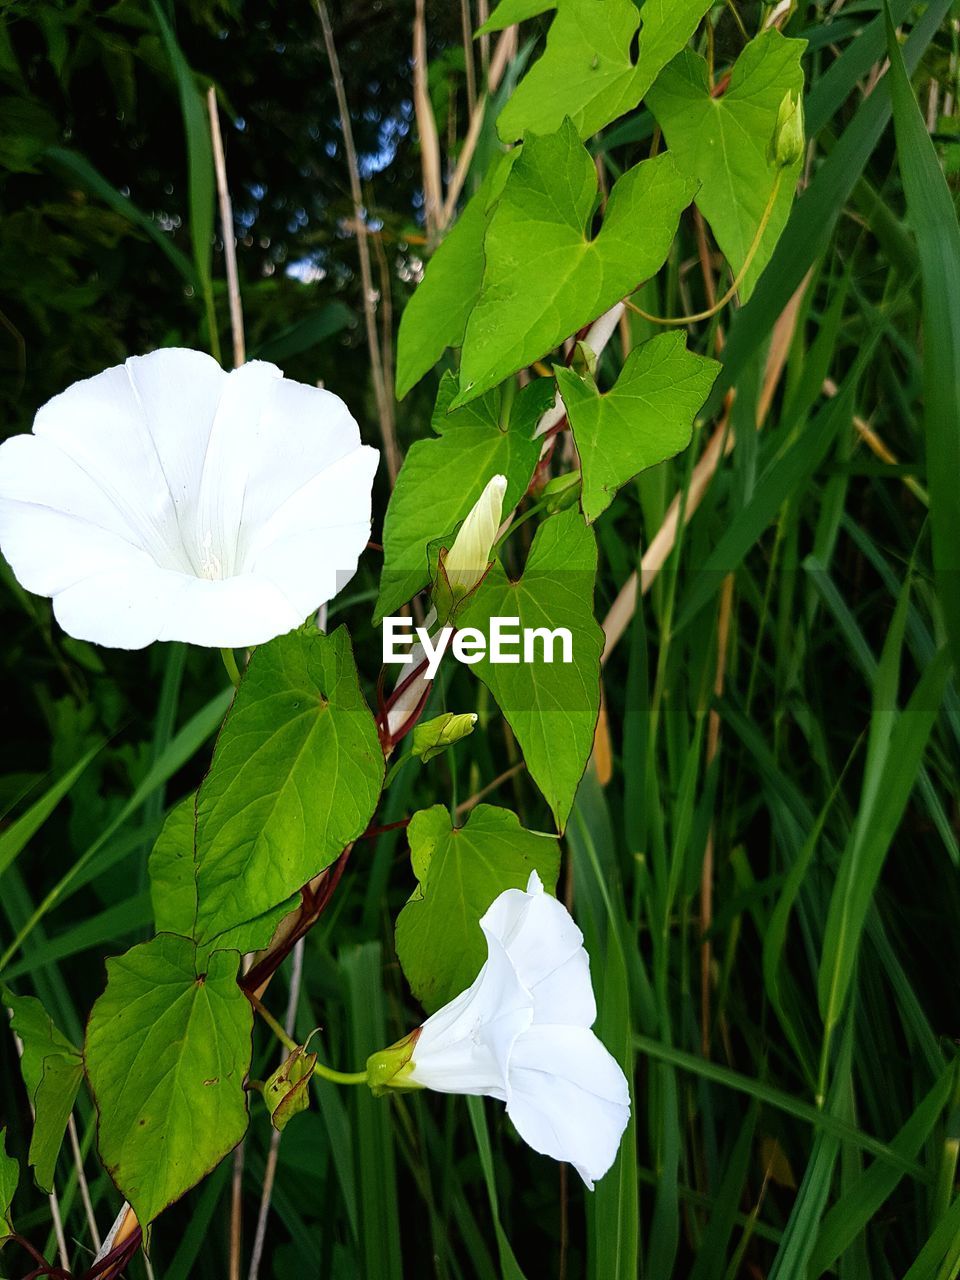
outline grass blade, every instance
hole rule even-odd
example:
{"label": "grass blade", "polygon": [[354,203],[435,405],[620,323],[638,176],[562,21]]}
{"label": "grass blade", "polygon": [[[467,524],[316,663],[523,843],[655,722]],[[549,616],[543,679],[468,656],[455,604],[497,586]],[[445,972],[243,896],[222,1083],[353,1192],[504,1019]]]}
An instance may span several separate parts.
{"label": "grass blade", "polygon": [[924,413],[934,566],[938,593],[955,660],[960,665],[960,501],[957,490],[957,477],[960,473],[960,231],[954,202],[911,87],[887,9],[887,43],[890,62],[889,78],[899,162],[911,226],[916,236],[922,277]]}

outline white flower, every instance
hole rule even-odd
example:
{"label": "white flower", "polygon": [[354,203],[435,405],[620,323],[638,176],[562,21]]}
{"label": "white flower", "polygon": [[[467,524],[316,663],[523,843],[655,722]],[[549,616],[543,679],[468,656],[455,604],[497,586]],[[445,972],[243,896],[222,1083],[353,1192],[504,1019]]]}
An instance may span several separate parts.
{"label": "white flower", "polygon": [[451,547],[444,558],[444,570],[449,586],[455,597],[459,598],[473,590],[488,568],[491,550],[501,522],[503,501],[507,486],[506,476],[496,474],[487,484],[474,506],[465,518]]}
{"label": "white flower", "polygon": [[75,384],[37,412],[32,434],[16,436],[0,446],[0,546],[22,587],[53,599],[55,615],[63,629],[77,638],[133,650],[157,640],[179,640],[218,648],[254,645],[290,631],[335,594],[353,574],[369,536],[372,483],[378,452],[361,444],[358,427],[341,399],[328,392],[287,380],[275,366],[256,360],[229,374],[203,352],[164,348]]}
{"label": "white flower", "polygon": [[488,958],[472,986],[427,1020],[410,1041],[412,1048],[396,1082],[402,1086],[420,1086],[444,1092],[488,1095],[506,1103],[506,1110],[521,1137],[537,1152],[574,1164],[589,1189],[612,1165],[630,1114],[629,1089],[622,1069],[591,1030],[597,1012],[582,934],[562,904],[546,894],[536,872],[531,873],[526,891],[508,890],[497,897],[480,922],[488,943]]}

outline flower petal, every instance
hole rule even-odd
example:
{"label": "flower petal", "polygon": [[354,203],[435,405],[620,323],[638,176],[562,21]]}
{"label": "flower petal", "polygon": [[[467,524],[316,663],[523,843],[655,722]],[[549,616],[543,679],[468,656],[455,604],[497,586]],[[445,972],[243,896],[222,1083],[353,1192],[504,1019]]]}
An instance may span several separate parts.
{"label": "flower petal", "polygon": [[536,871],[531,873],[527,891],[508,890],[499,895],[480,921],[487,938],[495,938],[503,945],[521,981],[534,997],[534,1022],[590,1027],[596,1019],[596,1006],[590,976],[588,956],[583,947],[583,935],[564,906],[544,891]]}
{"label": "flower petal", "polygon": [[[216,362],[200,353],[174,349],[136,359],[73,385],[37,411],[33,434],[54,443],[84,471],[123,516],[141,544],[161,567],[189,569],[184,560],[179,511],[158,445],[175,423],[178,441],[191,437],[196,458],[203,459],[216,404],[226,376]],[[152,394],[149,410],[139,388],[152,366],[152,378],[163,387],[162,395]]]}
{"label": "flower petal", "polygon": [[[199,576],[224,579],[242,571],[241,528],[249,519],[248,504],[263,501],[263,491],[272,491],[272,473],[260,474],[257,464],[264,451],[263,436],[266,406],[283,373],[275,366],[262,361],[253,361],[231,372],[225,379],[223,391],[209,435],[191,525],[183,531]],[[272,444],[277,453],[282,452],[285,442],[280,438]]]}
{"label": "flower petal", "polygon": [[413,1082],[438,1091],[468,1094],[482,1094],[506,1101],[509,1096],[508,1065],[516,1038],[532,1024],[532,998],[517,979],[513,967],[502,948],[493,941],[486,962],[471,987],[429,1018],[423,1025],[412,1056],[413,1070],[410,1078]]}
{"label": "flower petal", "polygon": [[51,441],[31,435],[19,435],[0,445],[0,544],[20,584],[28,590],[49,596],[93,573],[132,564],[140,557],[152,564],[152,560],[140,545],[137,531],[86,472]]}
{"label": "flower petal", "polygon": [[128,358],[125,366],[176,510],[181,531],[192,529],[196,516],[196,502],[212,429],[229,376],[213,358],[202,352],[179,348],[162,348],[147,355]]}
{"label": "flower petal", "polygon": [[54,613],[61,627],[74,637],[115,648],[137,649],[159,640],[178,640],[214,647],[241,647],[265,642],[300,625],[303,619],[295,614],[289,602],[272,583],[248,574],[220,581],[206,581],[186,574],[160,569],[145,556],[133,567],[112,569],[89,576],[54,596]]}
{"label": "flower petal", "polygon": [[242,555],[246,569],[275,583],[303,619],[340,591],[352,577],[370,536],[371,488],[379,457],[378,451],[361,445],[307,481],[288,497],[251,538]]}
{"label": "flower petal", "polygon": [[612,1165],[630,1114],[629,1088],[622,1070],[597,1037],[587,1029],[564,1026],[533,1026],[517,1038],[511,1056],[509,1073],[510,1095],[506,1110],[522,1139],[538,1152],[574,1165],[589,1189]]}

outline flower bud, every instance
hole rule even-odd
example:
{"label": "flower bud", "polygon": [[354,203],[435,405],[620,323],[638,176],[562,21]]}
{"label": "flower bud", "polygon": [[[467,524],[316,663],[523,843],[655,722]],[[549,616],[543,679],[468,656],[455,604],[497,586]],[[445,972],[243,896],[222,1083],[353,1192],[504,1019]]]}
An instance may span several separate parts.
{"label": "flower bud", "polygon": [[477,501],[464,520],[452,546],[443,559],[443,570],[454,601],[460,600],[475,588],[487,570],[493,545],[501,522],[503,501],[507,486],[506,476],[496,475],[488,483]]}
{"label": "flower bud", "polygon": [[805,143],[802,98],[800,94],[794,96],[789,90],[781,102],[774,131],[768,149],[768,162],[777,168],[788,168],[799,161],[803,154]]}
{"label": "flower bud", "polygon": [[413,1070],[412,1059],[415,1046],[420,1034],[420,1028],[417,1028],[407,1036],[393,1045],[371,1055],[367,1061],[367,1083],[375,1096],[381,1096],[390,1088],[413,1089],[422,1087],[410,1079]]}
{"label": "flower bud", "polygon": [[309,1085],[317,1060],[317,1053],[305,1054],[305,1046],[298,1046],[264,1084],[263,1096],[275,1128],[281,1132],[293,1116],[307,1109],[309,1105]]}
{"label": "flower bud", "polygon": [[412,747],[412,754],[425,763],[472,732],[478,718],[476,713],[465,713],[459,714],[448,712],[438,717],[416,725],[413,730]]}
{"label": "flower bud", "polygon": [[577,504],[581,493],[581,476],[579,471],[574,471],[551,478],[539,493],[539,498],[545,501],[548,514],[552,515],[565,510]]}

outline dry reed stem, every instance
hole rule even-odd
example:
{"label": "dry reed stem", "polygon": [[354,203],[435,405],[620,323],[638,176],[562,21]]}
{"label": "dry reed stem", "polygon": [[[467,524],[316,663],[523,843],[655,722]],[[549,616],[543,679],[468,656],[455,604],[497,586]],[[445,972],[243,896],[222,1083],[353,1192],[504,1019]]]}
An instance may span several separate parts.
{"label": "dry reed stem", "polygon": [[490,794],[512,778],[526,769],[526,763],[522,761],[509,768],[473,795],[458,804],[456,808],[456,816],[459,817],[469,812],[486,798]]}
{"label": "dry reed stem", "polygon": [[314,0],[314,7],[320,21],[337,100],[348,170],[360,267],[365,327],[386,462],[391,489],[394,485],[400,466],[400,456],[396,438],[392,389],[387,386],[381,349],[377,329],[371,264],[357,158],[343,79],[325,0]]}
{"label": "dry reed stem", "polygon": [[234,367],[238,368],[245,363],[245,340],[236,251],[236,240],[231,199],[227,179],[225,156],[219,118],[215,88],[211,85],[207,94],[207,104],[210,121],[211,136],[223,242],[232,337]]}
{"label": "dry reed stem", "polygon": [[101,1240],[94,1213],[87,1180],[83,1166],[83,1157],[79,1142],[77,1130],[72,1110],[68,1118],[67,1131],[76,1170],[81,1198],[94,1249],[98,1251],[101,1246]]}
{"label": "dry reed stem", "polygon": [[448,184],[447,193],[443,203],[439,223],[439,232],[445,231],[452,220],[470,168],[482,127],[489,96],[494,93],[509,62],[516,53],[517,43],[517,27],[513,26],[503,31],[500,36],[487,75],[487,86],[471,113],[467,133],[453,174]]}
{"label": "dry reed stem", "polygon": [[439,234],[442,205],[442,181],[441,156],[435,117],[429,95],[427,81],[427,54],[425,12],[425,0],[416,0],[413,34],[413,92],[415,113],[420,144],[424,210],[428,242],[433,246]]}
{"label": "dry reed stem", "polygon": [[472,36],[472,25],[470,7],[470,0],[461,0],[461,20],[465,67],[466,88],[468,111],[471,115],[475,112],[477,103],[475,71]]}

